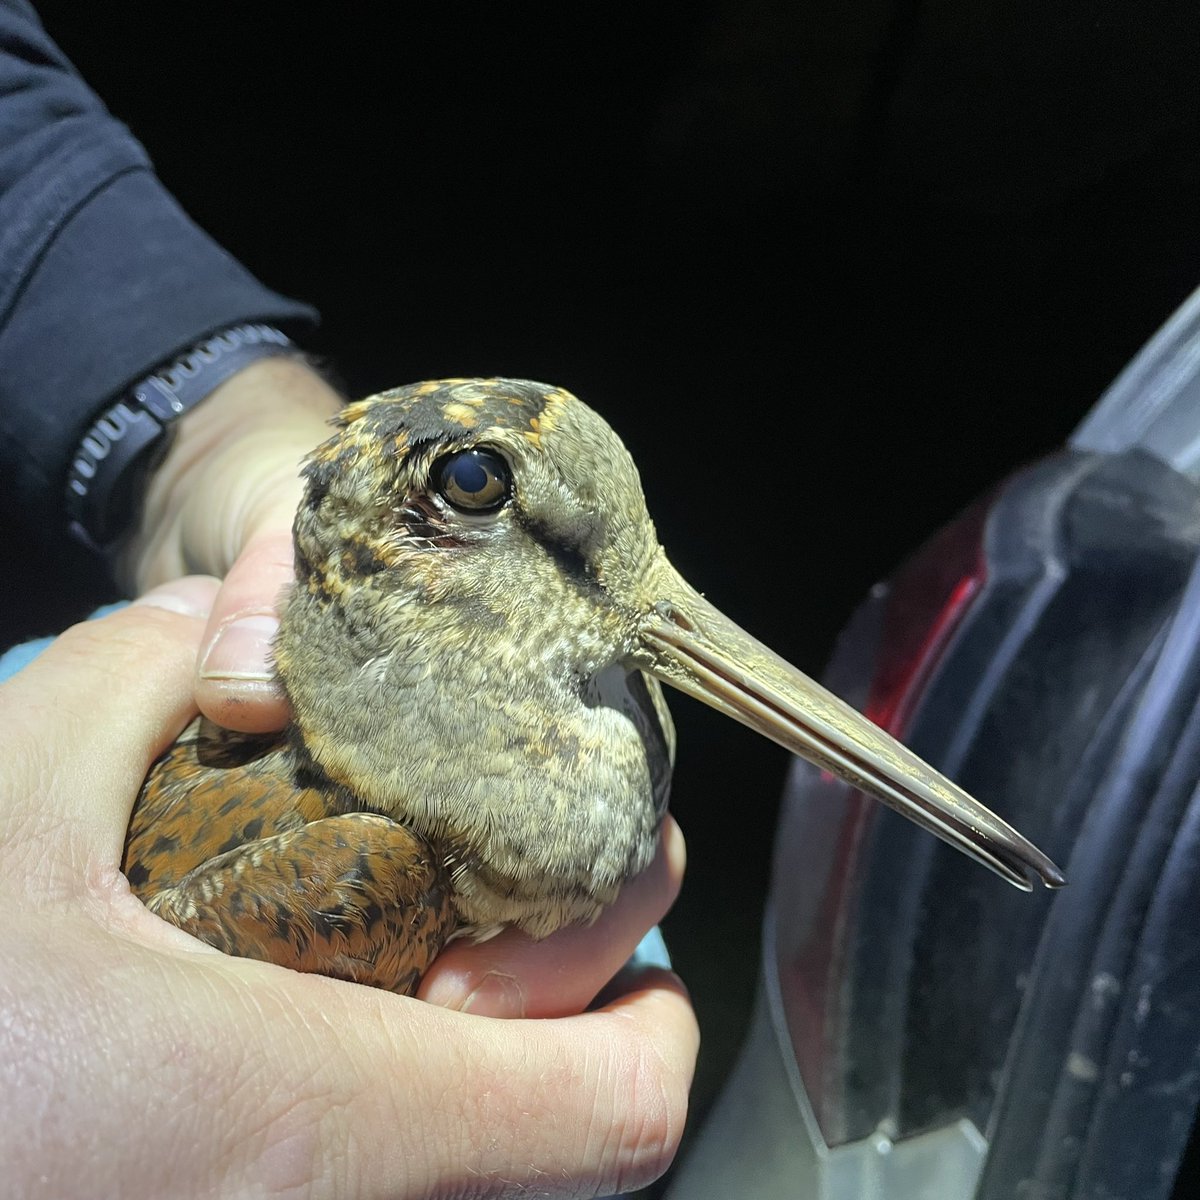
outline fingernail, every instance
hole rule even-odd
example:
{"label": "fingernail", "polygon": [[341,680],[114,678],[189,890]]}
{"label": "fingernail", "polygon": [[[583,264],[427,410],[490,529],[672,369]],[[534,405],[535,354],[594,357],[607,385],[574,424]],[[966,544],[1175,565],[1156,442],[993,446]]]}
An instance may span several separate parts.
{"label": "fingernail", "polygon": [[208,617],[219,586],[218,580],[205,576],[192,576],[179,579],[152,589],[132,602],[132,606],[146,606],[159,608],[194,617]]}
{"label": "fingernail", "polygon": [[279,626],[278,618],[268,614],[251,614],[235,618],[221,627],[204,655],[200,671],[201,678],[209,679],[269,682],[274,679],[271,653],[273,640]]}
{"label": "fingernail", "polygon": [[470,1012],[491,1017],[518,1018],[525,1016],[526,1002],[523,990],[515,977],[497,972],[488,972],[468,995],[461,1007],[462,1012]]}

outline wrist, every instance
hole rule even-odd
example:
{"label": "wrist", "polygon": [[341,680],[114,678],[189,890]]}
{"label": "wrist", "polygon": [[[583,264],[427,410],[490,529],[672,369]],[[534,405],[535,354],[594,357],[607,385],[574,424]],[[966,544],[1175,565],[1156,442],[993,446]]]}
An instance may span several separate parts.
{"label": "wrist", "polygon": [[253,362],[219,385],[205,400],[179,420],[174,441],[149,480],[135,533],[118,557],[116,567],[119,580],[134,592],[189,572],[223,576],[257,530],[273,525],[289,527],[302,491],[299,475],[300,460],[329,435],[328,420],[343,404],[340,395],[300,357],[272,357]]}
{"label": "wrist", "polygon": [[264,358],[295,353],[295,347],[279,329],[258,322],[229,327],[193,346],[132,385],[91,423],[79,442],[68,471],[65,503],[69,530],[76,539],[110,561],[131,533],[149,476],[166,453],[177,430],[179,420],[241,369]]}

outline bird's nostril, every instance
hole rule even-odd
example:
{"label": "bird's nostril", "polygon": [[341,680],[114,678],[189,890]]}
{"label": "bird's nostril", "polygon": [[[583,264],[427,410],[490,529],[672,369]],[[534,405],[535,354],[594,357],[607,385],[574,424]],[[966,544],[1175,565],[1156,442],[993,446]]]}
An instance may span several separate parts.
{"label": "bird's nostril", "polygon": [[669,600],[659,600],[654,606],[655,612],[664,619],[669,621],[686,632],[695,632],[695,625]]}

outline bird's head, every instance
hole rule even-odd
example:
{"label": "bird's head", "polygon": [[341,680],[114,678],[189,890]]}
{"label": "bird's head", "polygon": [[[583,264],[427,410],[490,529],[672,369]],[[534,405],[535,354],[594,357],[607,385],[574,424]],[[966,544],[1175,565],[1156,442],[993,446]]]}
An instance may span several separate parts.
{"label": "bird's head", "polygon": [[473,925],[514,922],[537,934],[594,914],[650,859],[665,802],[674,737],[656,680],[673,684],[875,795],[1026,889],[1032,872],[1051,884],[1062,880],[1053,864],[1012,829],[885,734],[728,621],[675,573],[659,546],[633,462],[620,440],[596,413],[564,390],[523,380],[440,380],[399,388],[346,407],[336,420],[338,432],[311,456],[305,468],[308,488],[295,522],[297,580],[286,608],[276,656],[307,752],[322,770],[369,805],[411,824],[443,849],[455,872],[462,918]]}

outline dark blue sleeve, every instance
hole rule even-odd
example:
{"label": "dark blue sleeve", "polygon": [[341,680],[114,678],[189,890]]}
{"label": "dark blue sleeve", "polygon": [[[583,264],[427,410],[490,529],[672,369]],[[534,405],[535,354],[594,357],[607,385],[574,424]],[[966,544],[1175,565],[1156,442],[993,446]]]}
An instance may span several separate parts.
{"label": "dark blue sleeve", "polygon": [[315,312],[264,287],[189,219],[155,176],[146,153],[124,125],[113,118],[56,47],[26,0],[0,0],[0,506],[28,514],[27,526],[54,538],[64,526],[62,499],[69,460],[87,423],[121,390],[196,341],[222,327],[253,319],[277,324],[293,335],[315,324]]}

